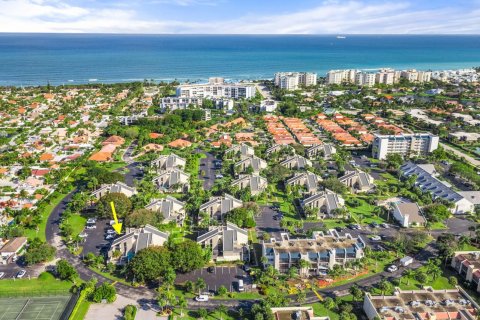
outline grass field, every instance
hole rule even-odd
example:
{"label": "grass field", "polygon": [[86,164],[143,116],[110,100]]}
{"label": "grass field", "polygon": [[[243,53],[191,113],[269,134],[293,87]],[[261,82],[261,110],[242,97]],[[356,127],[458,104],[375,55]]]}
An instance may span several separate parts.
{"label": "grass field", "polygon": [[34,239],[36,237],[40,238],[42,241],[46,241],[46,237],[45,233],[47,221],[49,216],[52,211],[61,201],[67,194],[61,193],[56,193],[51,195],[50,203],[42,210],[41,215],[41,222],[38,227],[38,232],[34,229],[25,229],[25,236],[30,239]]}
{"label": "grass field", "polygon": [[4,296],[12,292],[17,295],[28,294],[26,293],[33,292],[39,293],[46,292],[68,292],[72,286],[71,282],[57,280],[50,273],[44,272],[36,279],[4,279],[0,281],[0,296]]}
{"label": "grass field", "polygon": [[73,231],[73,236],[77,236],[79,234],[84,230],[86,223],[86,218],[82,216],[77,214],[73,214],[68,220],[69,223],[72,227]]}
{"label": "grass field", "polygon": [[5,320],[59,320],[67,304],[70,299],[70,295],[66,295],[62,296],[41,297],[23,298],[0,298],[0,319]]}

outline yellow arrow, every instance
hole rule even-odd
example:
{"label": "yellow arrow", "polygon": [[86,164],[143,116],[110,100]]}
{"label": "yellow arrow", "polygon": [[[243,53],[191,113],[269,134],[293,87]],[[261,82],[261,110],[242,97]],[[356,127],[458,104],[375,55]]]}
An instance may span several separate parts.
{"label": "yellow arrow", "polygon": [[115,208],[113,200],[111,203],[110,201],[111,209],[113,214],[114,222],[113,226],[112,226],[117,233],[117,234],[121,234],[122,227],[122,223],[119,223],[117,217],[116,211]]}

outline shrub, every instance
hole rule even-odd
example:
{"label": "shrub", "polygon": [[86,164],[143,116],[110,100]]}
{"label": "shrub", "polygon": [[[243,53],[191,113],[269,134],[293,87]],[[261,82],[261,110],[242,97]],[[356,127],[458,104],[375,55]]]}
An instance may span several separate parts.
{"label": "shrub", "polygon": [[116,290],[114,286],[108,283],[104,283],[97,287],[96,287],[92,295],[92,300],[97,303],[100,303],[103,299],[107,300],[107,302],[111,303],[115,301],[116,299]]}
{"label": "shrub", "polygon": [[127,305],[124,310],[124,319],[127,320],[134,320],[137,311],[137,307],[133,305]]}

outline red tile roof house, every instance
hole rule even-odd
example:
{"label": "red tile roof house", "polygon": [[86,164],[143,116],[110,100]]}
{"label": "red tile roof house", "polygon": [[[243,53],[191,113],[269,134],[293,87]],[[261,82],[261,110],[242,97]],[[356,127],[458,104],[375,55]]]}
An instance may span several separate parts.
{"label": "red tile roof house", "polygon": [[115,135],[108,138],[104,141],[103,140],[102,145],[105,145],[112,144],[116,146],[120,146],[124,144],[125,143],[125,139],[119,136],[115,136]]}
{"label": "red tile roof house", "polygon": [[192,143],[186,140],[181,139],[177,139],[169,143],[168,146],[169,146],[173,148],[182,148],[189,147],[193,144]]}

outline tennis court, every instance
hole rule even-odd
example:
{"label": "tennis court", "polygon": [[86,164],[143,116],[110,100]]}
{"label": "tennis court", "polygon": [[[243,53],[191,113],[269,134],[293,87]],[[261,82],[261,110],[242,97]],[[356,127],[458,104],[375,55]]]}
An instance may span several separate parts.
{"label": "tennis court", "polygon": [[64,296],[37,297],[25,298],[0,298],[0,320],[59,320],[71,297],[69,294]]}

